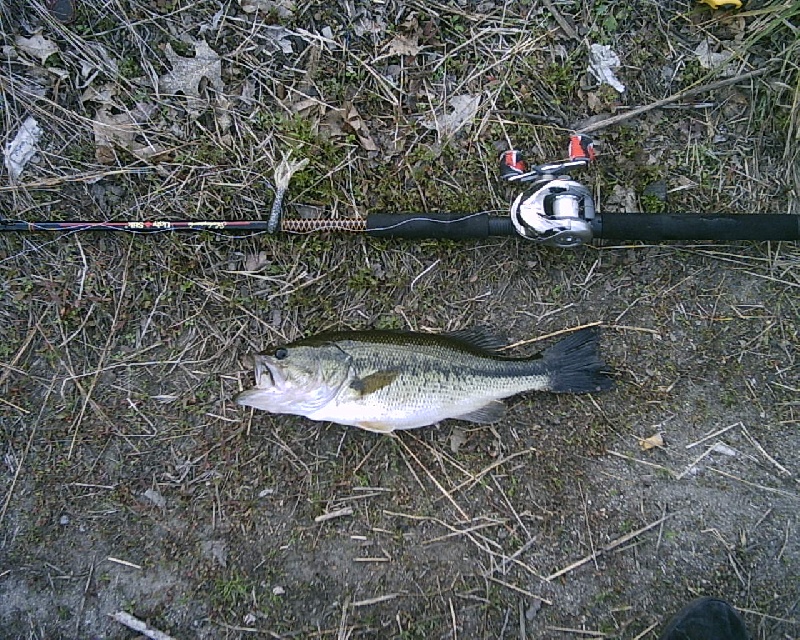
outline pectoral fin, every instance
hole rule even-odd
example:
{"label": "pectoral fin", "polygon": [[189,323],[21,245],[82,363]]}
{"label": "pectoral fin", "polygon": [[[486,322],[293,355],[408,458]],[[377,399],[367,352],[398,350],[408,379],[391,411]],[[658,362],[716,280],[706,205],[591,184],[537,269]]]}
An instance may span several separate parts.
{"label": "pectoral fin", "polygon": [[501,401],[497,400],[493,400],[479,409],[454,417],[457,419],[477,423],[492,423],[498,421],[503,418],[506,410],[506,405]]}
{"label": "pectoral fin", "polygon": [[389,385],[396,379],[398,372],[389,370],[384,371],[376,371],[362,378],[354,380],[350,385],[351,388],[360,393],[362,397],[375,392]]}

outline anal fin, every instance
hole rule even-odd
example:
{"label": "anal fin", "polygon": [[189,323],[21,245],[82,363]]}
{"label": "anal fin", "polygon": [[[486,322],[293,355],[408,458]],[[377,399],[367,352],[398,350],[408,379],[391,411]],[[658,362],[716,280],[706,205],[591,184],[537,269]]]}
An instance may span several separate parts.
{"label": "anal fin", "polygon": [[360,422],[355,425],[359,428],[375,433],[388,434],[393,432],[395,428],[392,425],[384,423],[376,422],[364,421],[366,422]]}
{"label": "anal fin", "polygon": [[501,401],[497,400],[493,400],[485,405],[477,409],[462,415],[454,416],[455,419],[478,423],[491,423],[499,421],[505,415],[506,409],[506,405]]}

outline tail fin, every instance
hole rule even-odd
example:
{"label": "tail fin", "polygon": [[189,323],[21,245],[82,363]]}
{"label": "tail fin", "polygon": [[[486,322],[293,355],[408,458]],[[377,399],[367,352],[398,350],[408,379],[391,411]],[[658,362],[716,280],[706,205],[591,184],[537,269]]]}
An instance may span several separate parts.
{"label": "tail fin", "polygon": [[592,328],[587,328],[570,335],[546,350],[542,354],[549,377],[549,391],[557,393],[589,393],[612,389],[613,382],[609,375],[611,371],[598,355],[598,332]]}

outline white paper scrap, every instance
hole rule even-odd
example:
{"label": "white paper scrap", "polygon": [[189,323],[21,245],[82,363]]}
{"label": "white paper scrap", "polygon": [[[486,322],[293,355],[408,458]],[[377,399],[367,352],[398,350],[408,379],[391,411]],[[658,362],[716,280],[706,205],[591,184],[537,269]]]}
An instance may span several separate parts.
{"label": "white paper scrap", "polygon": [[617,91],[621,93],[625,91],[625,85],[619,81],[614,72],[614,70],[619,68],[621,64],[619,57],[611,48],[610,46],[597,44],[590,45],[588,72],[592,75],[601,83],[609,84]]}
{"label": "white paper scrap", "polygon": [[9,175],[11,183],[15,183],[18,179],[26,165],[38,151],[38,143],[42,135],[42,131],[34,117],[29,116],[22,124],[13,140],[5,146],[4,155],[4,163]]}

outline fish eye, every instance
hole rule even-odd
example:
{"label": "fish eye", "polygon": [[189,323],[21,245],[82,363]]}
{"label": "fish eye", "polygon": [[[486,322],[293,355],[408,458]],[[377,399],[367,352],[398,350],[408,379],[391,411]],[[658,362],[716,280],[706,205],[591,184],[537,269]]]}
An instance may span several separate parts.
{"label": "fish eye", "polygon": [[288,350],[285,348],[279,348],[275,350],[274,354],[274,358],[277,360],[281,360],[285,359],[288,355]]}

